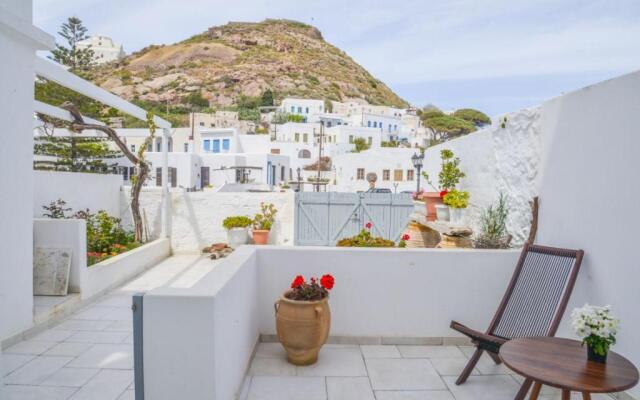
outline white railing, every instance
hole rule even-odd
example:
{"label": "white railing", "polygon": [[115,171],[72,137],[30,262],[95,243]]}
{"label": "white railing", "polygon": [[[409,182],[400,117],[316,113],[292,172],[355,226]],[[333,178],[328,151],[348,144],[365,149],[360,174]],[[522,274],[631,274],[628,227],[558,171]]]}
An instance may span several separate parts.
{"label": "white railing", "polygon": [[[147,111],[87,81],[68,71],[62,66],[52,61],[36,56],[34,66],[36,75],[57,83],[65,87],[143,121],[147,120]],[[157,126],[162,129],[162,158],[161,163],[164,200],[163,209],[163,237],[170,237],[170,220],[171,216],[169,194],[168,163],[168,144],[171,133],[171,123],[155,115],[153,120]],[[69,112],[60,108],[36,100],[34,104],[34,111],[40,113],[67,121],[73,121],[73,118]],[[94,124],[105,125],[99,121],[87,117],[83,117],[85,121]]]}

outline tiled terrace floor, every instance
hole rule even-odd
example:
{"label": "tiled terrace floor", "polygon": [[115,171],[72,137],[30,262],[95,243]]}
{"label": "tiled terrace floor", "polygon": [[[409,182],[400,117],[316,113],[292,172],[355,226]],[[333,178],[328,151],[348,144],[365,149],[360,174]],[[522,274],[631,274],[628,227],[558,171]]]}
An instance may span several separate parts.
{"label": "tiled terrace floor", "polygon": [[174,256],[162,262],[137,278],[80,310],[56,326],[22,342],[3,350],[2,365],[5,385],[4,400],[53,400],[74,399],[101,400],[134,399],[131,294],[166,285],[184,287],[190,285],[214,266],[216,262],[196,256]]}
{"label": "tiled terrace floor", "polygon": [[[318,363],[312,366],[296,367],[286,361],[285,353],[279,343],[260,343],[252,362],[240,400],[465,400],[512,400],[519,388],[521,379],[503,366],[495,365],[489,357],[484,355],[473,374],[464,385],[456,386],[454,382],[473,351],[472,347],[438,346],[402,346],[380,345],[367,346],[347,345],[325,345],[321,352]],[[544,387],[540,400],[560,399],[560,393],[555,389]],[[592,395],[594,400],[611,398],[605,395]],[[575,394],[571,398],[582,399],[581,395]]]}

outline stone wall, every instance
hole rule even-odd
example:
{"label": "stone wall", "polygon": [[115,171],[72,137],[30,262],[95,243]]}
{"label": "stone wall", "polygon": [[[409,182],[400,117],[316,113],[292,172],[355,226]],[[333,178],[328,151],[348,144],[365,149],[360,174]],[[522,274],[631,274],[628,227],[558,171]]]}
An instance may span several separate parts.
{"label": "stone wall", "polygon": [[[273,203],[278,210],[277,218],[270,236],[270,244],[293,245],[294,196],[293,192],[277,193],[229,192],[218,192],[211,190],[207,190],[199,192],[188,192],[179,190],[171,192],[172,221],[171,234],[172,252],[177,253],[199,252],[203,247],[214,242],[227,242],[226,231],[222,226],[222,222],[226,217],[234,215],[244,215],[252,217],[259,211],[261,202]],[[144,188],[141,197],[141,208],[145,217],[151,238],[157,238],[161,235],[162,191],[158,188]],[[122,219],[125,226],[132,227],[132,223],[129,205],[129,191],[125,190],[121,199]]]}
{"label": "stone wall", "polygon": [[[513,244],[520,245],[528,238],[531,219],[530,201],[536,194],[536,180],[540,172],[541,148],[542,136],[540,126],[540,109],[536,107],[519,111],[494,118],[492,125],[488,127],[468,135],[428,149],[425,154],[424,169],[429,175],[433,183],[437,185],[440,168],[440,150],[450,148],[461,161],[460,167],[467,176],[460,182],[460,189],[470,192],[470,204],[468,214],[468,221],[475,233],[479,231],[479,217],[482,209],[497,201],[500,192],[508,196],[510,211],[507,227],[513,238]],[[425,183],[423,178],[422,187],[430,192],[434,190]],[[500,125],[506,116],[504,128]]]}

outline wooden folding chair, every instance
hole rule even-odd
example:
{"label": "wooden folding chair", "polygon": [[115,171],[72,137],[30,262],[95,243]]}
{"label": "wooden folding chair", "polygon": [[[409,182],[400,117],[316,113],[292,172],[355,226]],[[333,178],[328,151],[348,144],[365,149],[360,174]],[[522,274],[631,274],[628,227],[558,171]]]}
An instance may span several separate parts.
{"label": "wooden folding chair", "polygon": [[[471,338],[477,348],[456,382],[457,385],[464,384],[485,350],[498,365],[500,361],[498,355],[501,345],[510,339],[523,337],[554,336],[564,313],[575,283],[584,253],[582,250],[572,250],[525,244],[510,283],[495,315],[484,333],[470,328],[455,321],[451,321],[451,328]],[[525,381],[521,390],[524,396],[531,385],[532,381]]]}

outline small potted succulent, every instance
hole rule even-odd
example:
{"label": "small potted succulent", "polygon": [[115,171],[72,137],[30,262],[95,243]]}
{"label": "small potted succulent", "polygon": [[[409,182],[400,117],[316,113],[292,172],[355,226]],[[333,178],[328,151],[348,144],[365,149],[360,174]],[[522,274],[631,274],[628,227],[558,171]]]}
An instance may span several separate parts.
{"label": "small potted succulent", "polygon": [[259,245],[267,244],[269,239],[269,233],[273,225],[277,211],[274,205],[269,203],[261,203],[261,212],[255,215],[253,222],[253,226],[252,233],[254,244]]}
{"label": "small potted succulent", "polygon": [[443,198],[444,203],[449,207],[450,213],[450,223],[453,225],[460,226],[465,224],[466,220],[466,208],[468,207],[469,199],[469,193],[465,191],[460,191],[453,189],[446,194]]}
{"label": "small potted succulent", "polygon": [[319,279],[311,277],[308,283],[302,275],[297,275],[291,284],[290,289],[283,294],[275,303],[276,328],[278,339],[287,352],[287,360],[294,365],[308,365],[313,364],[317,361],[319,351],[327,339],[330,329],[331,316],[328,302],[329,292],[334,286],[335,281],[332,275],[326,274]]}
{"label": "small potted succulent", "polygon": [[600,363],[606,363],[607,355],[610,347],[616,343],[616,336],[619,324],[619,320],[612,315],[610,306],[593,306],[586,304],[581,308],[577,308],[572,311],[571,317],[573,330],[582,340],[583,345],[586,344],[588,348],[587,352],[588,360]]}
{"label": "small potted succulent", "polygon": [[[435,186],[426,172],[421,172],[426,181],[435,191],[433,192],[425,192],[422,197],[426,200],[427,210],[427,220],[434,221],[437,216],[437,205],[442,205],[444,202],[444,197],[449,191],[454,190],[462,178],[466,176],[459,168],[460,160],[451,150],[443,149],[441,152],[441,169],[438,175],[438,186]],[[441,215],[444,221],[446,211],[441,207]],[[439,221],[442,218],[438,217]]]}
{"label": "small potted succulent", "polygon": [[249,239],[248,230],[254,221],[246,216],[229,216],[223,220],[223,226],[227,231],[227,239],[229,246],[234,248],[244,244],[247,244]]}

